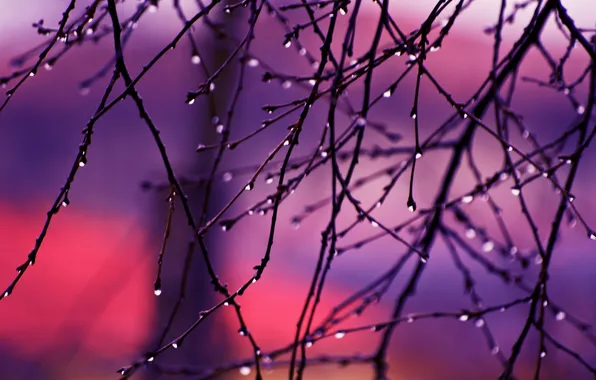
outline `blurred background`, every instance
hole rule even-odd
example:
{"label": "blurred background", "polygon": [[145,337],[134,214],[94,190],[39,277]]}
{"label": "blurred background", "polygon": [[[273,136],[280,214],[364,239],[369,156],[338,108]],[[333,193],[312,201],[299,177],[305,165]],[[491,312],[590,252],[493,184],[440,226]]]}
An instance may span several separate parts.
{"label": "blurred background", "polygon": [[[71,204],[55,217],[37,261],[12,294],[0,302],[0,379],[117,379],[116,370],[155,348],[176,300],[189,237],[184,216],[178,212],[165,258],[163,294],[157,298],[153,293],[157,259],[167,216],[167,189],[142,187],[142,183],[164,184],[167,174],[152,138],[130,99],[123,101],[98,122],[86,165],[78,174],[69,195]],[[81,132],[97,107],[112,70],[89,86],[81,84],[111,62],[113,49],[110,38],[74,47],[52,67],[27,80],[0,115],[0,281],[8,285],[36,240],[49,209],[67,177],[82,138]],[[321,232],[328,222],[329,206],[304,218],[298,226],[290,221],[306,207],[330,194],[329,167],[311,174],[281,208],[271,262],[262,279],[239,299],[247,325],[264,353],[291,343],[318,256]],[[197,145],[218,143],[216,115],[223,120],[239,73],[227,70],[215,83],[214,102],[185,103],[187,91],[195,91],[206,78],[185,38],[144,77],[138,88],[163,140],[177,174],[196,179],[209,172],[213,152],[195,153]],[[502,368],[475,324],[433,319],[400,326],[389,349],[390,378],[398,380],[495,378]],[[259,64],[247,65],[244,88],[231,124],[227,125],[232,141],[256,130],[268,116],[260,107],[306,97],[311,87],[282,81],[262,82],[267,67],[288,75],[306,75],[313,72],[312,64],[293,47],[283,48],[285,30],[275,16],[262,15],[251,50]],[[482,32],[497,21],[499,2],[475,1],[460,18],[441,49],[429,57],[428,67],[455,99],[467,99],[484,80],[490,68],[493,37]],[[595,247],[582,229],[565,226],[552,263],[550,295],[563,308],[585,323],[596,324]],[[266,248],[271,218],[257,214],[240,220],[231,231],[212,230],[206,237],[217,274],[234,290],[251,277]],[[195,331],[181,349],[159,358],[158,364],[203,368],[251,357],[252,347],[238,332],[239,324],[232,308],[224,308]],[[17,70],[14,58],[46,40],[31,25],[43,18],[47,27],[55,27],[69,1],[25,0],[0,4],[0,78]],[[337,304],[385,271],[404,249],[387,237],[346,254],[334,262],[315,321],[320,321]],[[463,288],[463,280],[442,243],[437,242],[428,271],[406,309],[407,314],[472,308]],[[528,83],[520,83],[513,103],[542,144],[554,139],[572,122],[578,113],[563,94]],[[213,216],[246,184],[250,174],[235,174],[234,168],[260,164],[288,132],[277,125],[224,156],[208,210]],[[131,73],[138,73],[179,31],[182,26],[170,1],[161,1],[155,13],[144,14],[124,51]],[[409,116],[413,99],[414,76],[409,76],[394,95],[379,102],[369,117],[404,137],[396,146],[413,144],[413,124]],[[192,264],[186,299],[169,339],[181,334],[196,318],[199,311],[220,303],[197,253]],[[416,198],[420,208],[431,206],[449,155],[444,151],[426,153],[417,163]],[[534,244],[526,221],[520,217],[519,203],[506,185],[490,193],[499,204],[519,251],[529,251]],[[537,183],[527,190],[526,200],[545,240],[559,198],[547,181]],[[347,335],[342,341],[324,340],[309,349],[309,355],[371,353],[377,346],[380,335],[368,331]],[[500,350],[508,355],[528,313],[524,305],[487,318]],[[596,158],[593,150],[586,152],[573,193],[586,222],[596,227],[593,165]],[[201,24],[194,31],[203,63],[213,72],[235,47]],[[552,333],[596,367],[596,345],[571,325],[549,315],[546,323]],[[451,107],[425,83],[419,113],[423,139],[451,114]],[[409,262],[380,304],[343,324],[347,327],[386,321],[414,263]],[[469,262],[486,305],[496,304],[520,297],[523,293]],[[590,379],[594,376],[554,347],[549,349],[543,379]],[[390,226],[407,219],[408,182],[404,177],[374,217]],[[431,0],[392,3],[390,7],[401,28],[410,32],[425,18],[435,3]],[[499,145],[486,134],[477,134],[474,156],[484,175],[491,176],[503,164]],[[355,364],[345,367],[326,365],[307,367],[306,378],[371,379],[372,366]],[[326,118],[326,102],[312,109],[295,155],[308,154],[316,145]],[[367,1],[359,19],[355,49],[360,55],[370,44],[378,18],[378,5]],[[595,28],[596,4],[588,0],[563,1],[578,25]],[[259,179],[253,192],[245,193],[226,215],[231,217],[252,208],[275,188]],[[406,68],[398,57],[375,71],[373,88],[378,95]],[[246,13],[225,14],[220,6],[213,17],[232,35],[243,37],[246,30]],[[537,336],[533,333],[515,371],[521,380],[533,375]],[[551,72],[539,54],[533,49],[521,69],[521,74],[546,79]],[[485,203],[477,200],[465,207],[491,234],[499,230]],[[531,15],[533,6],[521,12],[504,33],[504,49],[510,48]],[[546,47],[562,55],[567,44],[551,21],[541,38]],[[355,192],[364,203],[371,204],[380,196],[385,180],[377,180]],[[356,176],[396,163],[396,157],[362,160]],[[462,169],[451,196],[462,195],[475,185],[469,170]],[[579,74],[589,62],[584,54],[573,54],[566,67],[569,77]],[[355,228],[342,247],[375,233],[369,224]],[[320,41],[310,31],[299,40],[318,59]],[[267,379],[287,379],[287,367],[273,367],[265,372]],[[188,186],[194,208],[201,209],[201,188]],[[167,378],[150,367],[136,376],[140,379]],[[302,11],[284,12],[293,24],[306,21]],[[361,102],[362,85],[358,83],[349,93],[355,105]],[[355,213],[348,209],[338,221],[345,227],[355,220]],[[130,0],[120,6],[122,14],[132,13],[139,3]],[[197,11],[195,1],[181,1],[188,17]],[[364,139],[367,147],[386,142],[373,134]],[[586,85],[576,89],[577,99],[585,99]],[[247,374],[235,370],[223,378],[241,378]],[[80,2],[73,13],[80,14],[86,5]],[[514,265],[498,257],[494,260],[503,266]],[[483,241],[473,238],[469,243],[479,248]],[[353,115],[344,115],[341,121],[347,124]]]}

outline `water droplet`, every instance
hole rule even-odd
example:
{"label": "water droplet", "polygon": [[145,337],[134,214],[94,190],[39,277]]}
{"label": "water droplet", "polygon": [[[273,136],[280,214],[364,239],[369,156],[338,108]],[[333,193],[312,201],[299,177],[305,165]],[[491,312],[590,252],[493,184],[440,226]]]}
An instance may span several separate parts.
{"label": "water droplet", "polygon": [[479,328],[483,327],[485,323],[483,319],[479,319],[475,322],[475,326],[478,328]]}
{"label": "water droplet", "polygon": [[219,134],[223,133],[225,128],[223,124],[218,124],[216,127],[216,132]]}
{"label": "water droplet", "polygon": [[566,313],[563,311],[559,311],[555,316],[556,321],[561,321],[565,319],[566,317]]}
{"label": "water droplet", "polygon": [[53,65],[51,63],[47,62],[44,64],[44,68],[48,71],[51,71],[53,69]]}
{"label": "water droplet", "polygon": [[540,352],[540,357],[541,359],[545,357],[546,355],[546,350],[545,352],[544,350]]}
{"label": "water droplet", "polygon": [[548,300],[544,300],[546,301],[543,301],[542,305],[543,307],[547,307],[548,305]]}
{"label": "water droplet", "polygon": [[293,218],[291,222],[292,228],[296,230],[299,229],[300,225],[301,225],[301,221],[300,219],[296,217],[297,218]]}
{"label": "water droplet", "polygon": [[62,205],[63,207],[67,207],[69,204],[70,203],[68,199],[64,199],[66,200],[63,200]]}
{"label": "water droplet", "polygon": [[463,322],[467,321],[469,319],[469,315],[467,314],[464,314],[460,315],[458,319]]}
{"label": "water droplet", "polygon": [[335,333],[334,337],[337,339],[341,339],[347,334],[343,331],[339,331]]}
{"label": "water droplet", "polygon": [[292,84],[293,83],[289,80],[285,80],[287,81],[282,82],[282,87],[283,89],[287,89],[291,88]]}
{"label": "water droplet", "polygon": [[345,16],[347,13],[347,9],[343,7],[339,9],[339,11],[342,16]]}
{"label": "water droplet", "polygon": [[310,86],[314,86],[316,84],[316,80],[314,79],[310,79],[308,82]]}
{"label": "water droplet", "polygon": [[155,296],[160,296],[162,292],[162,290],[158,288],[159,289],[155,289],[154,292]]}
{"label": "water droplet", "polygon": [[156,13],[158,9],[157,5],[153,4],[151,4],[148,8],[149,13]]}
{"label": "water droplet", "polygon": [[563,93],[566,95],[569,95],[570,93],[570,89],[566,87],[563,89]]}
{"label": "water droplet", "polygon": [[233,174],[230,172],[226,172],[222,175],[222,179],[224,182],[228,182],[232,180],[233,178]]}
{"label": "water droplet", "polygon": [[576,110],[579,115],[583,115],[585,112],[585,107],[582,105],[578,105],[577,109]]}
{"label": "water droplet", "polygon": [[375,227],[379,227],[379,225],[376,221],[372,220],[371,222],[371,226],[377,228]]}
{"label": "water droplet", "polygon": [[172,343],[172,347],[175,349],[177,349],[179,347],[177,343]]}
{"label": "water droplet", "polygon": [[422,157],[422,152],[418,151],[417,153],[416,151],[415,158],[416,159],[418,159]]}
{"label": "water droplet", "polygon": [[191,57],[191,63],[196,65],[200,64],[201,60],[200,56],[197,54],[193,54]]}
{"label": "water droplet", "polygon": [[461,200],[462,203],[467,204],[471,203],[474,199],[474,196],[472,195],[465,195],[467,196],[463,196]]}
{"label": "water droplet", "polygon": [[154,361],[155,358],[152,356],[153,357],[149,357],[147,360],[147,362],[151,362]]}
{"label": "water droplet", "polygon": [[94,32],[94,28],[90,27],[91,28],[87,28],[85,32],[86,35],[89,36],[93,34]]}
{"label": "water droplet", "polygon": [[413,323],[415,319],[413,315],[408,315],[407,318],[407,323]]}
{"label": "water droplet", "polygon": [[244,336],[246,336],[248,334],[248,330],[247,332],[246,328],[240,328],[238,331],[239,335]]}
{"label": "water droplet", "polygon": [[255,183],[251,182],[247,184],[244,189],[247,191],[251,191],[254,187],[254,184]]}
{"label": "water droplet", "polygon": [[476,236],[476,232],[474,228],[468,228],[465,232],[465,236],[469,239],[474,239]]}
{"label": "water droplet", "polygon": [[300,48],[299,53],[302,56],[306,55],[307,51],[305,48]]}
{"label": "water droplet", "polygon": [[225,301],[223,305],[225,306],[229,306],[229,302],[226,301],[226,303]]}
{"label": "water droplet", "polygon": [[497,355],[500,351],[499,347],[498,346],[494,346],[491,350],[491,355]]}
{"label": "water droplet", "polygon": [[313,346],[313,342],[311,340],[307,340],[305,343],[305,347],[309,348]]}
{"label": "water droplet", "polygon": [[209,90],[212,91],[215,89],[215,85],[212,81],[209,85]]}
{"label": "water droplet", "polygon": [[483,251],[487,253],[492,251],[493,250],[495,245],[493,244],[495,243],[490,240],[486,240],[488,241],[484,242],[482,247]]}
{"label": "water droplet", "polygon": [[249,59],[247,63],[249,67],[253,67],[252,68],[259,66],[259,62],[258,59],[252,58],[250,59]]}
{"label": "water droplet", "polygon": [[383,97],[387,98],[391,97],[392,93],[391,90],[388,90],[383,93]]}
{"label": "water droplet", "polygon": [[596,233],[594,232],[589,232],[588,237],[589,235],[589,239],[594,240],[596,240]]}
{"label": "water droplet", "polygon": [[284,46],[285,48],[289,48],[291,45],[291,40],[287,39],[289,40],[287,40],[284,42]]}
{"label": "water droplet", "polygon": [[376,202],[375,207],[378,208],[382,206],[382,202],[381,201],[377,201],[379,202]]}
{"label": "water droplet", "polygon": [[187,100],[187,104],[190,105],[194,104],[195,100],[195,98],[192,98]]}
{"label": "water droplet", "polygon": [[524,129],[522,133],[522,137],[525,139],[528,139],[530,136],[530,132],[526,129]]}
{"label": "water droplet", "polygon": [[432,47],[431,45],[430,52],[436,52],[440,50],[440,45],[433,45]]}
{"label": "water droplet", "polygon": [[519,196],[521,192],[520,188],[516,187],[514,187],[511,189],[511,193],[515,196]]}
{"label": "water droplet", "polygon": [[247,366],[243,366],[239,368],[239,370],[240,374],[244,376],[248,376],[251,372],[251,368]]}
{"label": "water droplet", "polygon": [[539,255],[537,255],[534,260],[534,262],[537,266],[538,265],[542,264],[543,260],[541,256]]}
{"label": "water droplet", "polygon": [[322,158],[326,158],[328,154],[328,152],[323,150],[320,154]]}

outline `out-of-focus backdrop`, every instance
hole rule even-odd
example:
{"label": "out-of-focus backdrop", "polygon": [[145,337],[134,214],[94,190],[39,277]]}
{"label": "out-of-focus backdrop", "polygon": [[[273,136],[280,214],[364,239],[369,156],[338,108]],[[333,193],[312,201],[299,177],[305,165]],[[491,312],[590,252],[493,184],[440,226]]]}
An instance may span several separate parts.
{"label": "out-of-focus backdrop", "polygon": [[[129,98],[99,121],[88,156],[89,163],[77,176],[69,196],[72,203],[55,217],[36,263],[12,295],[0,302],[0,379],[112,379],[116,371],[153,347],[177,294],[176,285],[188,235],[176,232],[177,244],[169,251],[175,263],[166,267],[163,297],[154,297],[153,284],[167,209],[164,192],[142,190],[143,181],[162,182],[166,179],[158,150]],[[8,284],[35,242],[50,206],[64,182],[77,151],[83,129],[96,108],[109,76],[98,80],[87,90],[79,85],[111,61],[113,52],[111,37],[98,43],[75,47],[49,71],[43,70],[28,80],[0,114],[0,282]],[[292,216],[329,193],[329,170],[311,176],[282,207],[271,263],[262,280],[239,299],[247,324],[264,352],[290,343],[318,254],[321,231],[327,222],[328,208],[305,219],[297,230],[290,222]],[[217,142],[207,103],[188,106],[184,100],[205,78],[193,61],[186,38],[142,80],[139,89],[167,147],[177,173],[196,178],[206,172],[209,153],[194,153],[197,144]],[[499,372],[499,366],[478,328],[451,320],[432,320],[398,328],[390,353],[391,379],[480,379]],[[488,73],[493,39],[482,31],[496,22],[499,2],[475,1],[448,37],[442,49],[429,58],[428,68],[457,99],[471,95]],[[583,231],[565,227],[552,267],[551,296],[585,322],[596,323],[595,249]],[[207,237],[218,273],[234,290],[250,277],[266,246],[269,218],[255,215],[226,232],[216,230]],[[26,0],[0,3],[0,77],[13,72],[12,59],[45,40],[30,24],[44,18],[46,26],[55,26],[69,1]],[[331,272],[320,308],[327,310],[387,268],[396,254],[394,241],[382,239],[339,259]],[[211,323],[195,331],[195,344],[185,348],[177,364],[201,367],[249,357],[252,349],[238,333],[238,322],[232,310],[223,309]],[[462,280],[447,253],[439,247],[407,311],[412,313],[469,308],[469,300],[463,293]],[[308,95],[307,89],[262,82],[263,65],[247,68],[245,89],[238,105],[231,133],[235,139],[257,129],[268,116],[260,107]],[[561,94],[528,84],[520,87],[514,102],[535,134],[546,141],[560,132],[575,111]],[[125,50],[126,61],[135,73],[174,37],[182,26],[169,2],[161,2],[156,12],[143,17]],[[273,17],[264,16],[257,26],[253,51],[262,63],[286,73],[311,72],[308,62],[283,46],[283,30]],[[409,78],[399,92],[376,105],[371,117],[413,141],[410,113],[414,82]],[[259,135],[257,143],[245,144],[224,158],[223,169],[261,163],[287,131],[278,128]],[[430,206],[447,157],[441,152],[424,155],[417,167],[416,187],[419,206]],[[314,345],[309,354],[349,354],[369,352],[376,346],[379,334],[364,332]],[[198,311],[219,302],[200,266],[186,302],[191,309],[173,330],[179,334],[192,322]],[[574,190],[578,209],[595,225],[593,152],[588,152]],[[519,203],[507,190],[496,194],[520,250],[534,245],[526,223],[519,215]],[[501,348],[508,353],[526,317],[522,308],[488,320]],[[541,231],[547,231],[558,197],[546,183],[535,187],[527,199]],[[544,379],[589,379],[588,373],[553,348],[544,371]],[[426,86],[420,112],[423,136],[447,116],[450,108]],[[430,12],[433,0],[391,4],[402,29],[411,30]],[[364,379],[373,374],[369,366],[309,366],[307,378]],[[391,225],[409,216],[405,204],[408,183],[404,180],[376,215]],[[475,268],[478,284],[486,299],[501,303],[522,294]],[[596,347],[568,325],[558,324],[552,329],[591,363],[596,363]],[[480,167],[491,173],[502,163],[495,141],[480,135],[474,153]],[[219,42],[206,27],[198,27],[194,33],[211,65],[233,49]],[[367,1],[356,36],[356,51],[369,47],[379,8]],[[354,326],[389,319],[392,299],[406,280],[405,274],[376,309],[347,323]],[[211,212],[216,212],[244,185],[248,176],[217,182]],[[596,4],[588,0],[564,1],[578,25],[595,25]],[[533,50],[522,67],[522,74],[545,78],[549,69]],[[229,214],[250,208],[267,193],[266,183],[260,181],[253,192],[244,195]],[[375,90],[382,91],[384,80],[394,81],[404,67],[401,61],[375,71]],[[504,45],[511,47],[531,13],[526,10],[504,34]],[[565,43],[551,24],[543,36],[545,44],[562,53]],[[361,199],[370,203],[380,195],[382,180],[357,192]],[[319,137],[306,126],[298,152],[306,153]],[[527,378],[535,366],[529,354],[519,362],[519,378]],[[326,116],[324,107],[315,107],[309,120],[318,132]],[[471,176],[463,174],[452,192],[459,195],[472,188]],[[237,79],[231,75],[214,89],[224,98]],[[363,160],[358,175],[391,162]],[[266,372],[268,380],[287,378],[285,367]],[[567,69],[579,71],[587,61],[573,56]],[[469,210],[482,222],[487,210],[473,203]],[[351,236],[355,239],[371,235],[371,229],[363,225]],[[318,53],[318,42],[313,36],[304,36],[312,52]],[[219,10],[221,18],[232,34],[237,26]],[[183,2],[190,15],[197,10],[193,1]],[[127,1],[121,8],[132,11],[137,3]],[[487,229],[495,229],[494,220],[486,217]],[[219,104],[217,113],[223,114],[227,106]],[[175,226],[184,229],[182,217]],[[345,215],[345,226],[354,219]]]}

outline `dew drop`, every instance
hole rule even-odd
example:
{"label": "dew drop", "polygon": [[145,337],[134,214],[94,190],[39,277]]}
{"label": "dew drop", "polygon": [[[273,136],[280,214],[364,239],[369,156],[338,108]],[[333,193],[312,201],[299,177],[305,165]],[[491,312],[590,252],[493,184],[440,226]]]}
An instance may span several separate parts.
{"label": "dew drop", "polygon": [[147,362],[151,362],[154,361],[154,357],[149,357],[147,360]]}
{"label": "dew drop", "polygon": [[251,182],[247,184],[244,189],[247,191],[251,191],[254,187],[254,184],[255,183]]}
{"label": "dew drop", "polygon": [[491,355],[497,355],[500,351],[499,347],[498,346],[494,346],[491,350]]}
{"label": "dew drop", "polygon": [[253,68],[259,66],[259,61],[257,59],[253,58],[249,60],[247,64],[248,64],[248,66]]}
{"label": "dew drop", "polygon": [[546,355],[546,351],[541,351],[540,353],[540,357],[541,359],[545,357]]}
{"label": "dew drop", "polygon": [[194,104],[195,100],[195,98],[192,98],[188,100],[187,103],[189,105],[190,105]]}
{"label": "dew drop", "polygon": [[223,124],[218,124],[216,127],[216,132],[219,134],[223,133],[225,128]]}
{"label": "dew drop", "polygon": [[467,314],[464,314],[460,315],[458,319],[463,322],[467,321],[469,319],[469,315]]}
{"label": "dew drop", "polygon": [[335,333],[334,337],[337,339],[343,339],[341,338],[345,337],[346,333],[343,331],[339,331]]}
{"label": "dew drop", "polygon": [[296,230],[300,228],[301,222],[302,221],[298,218],[293,218],[291,222],[291,224],[292,228]]}
{"label": "dew drop", "polygon": [[282,87],[283,89],[287,89],[291,88],[292,84],[293,83],[289,80],[287,80],[282,83]]}
{"label": "dew drop", "polygon": [[440,50],[440,45],[433,45],[432,47],[431,45],[430,52],[436,52]]}
{"label": "dew drop", "polygon": [[212,81],[209,85],[209,90],[212,91],[215,89],[215,85]]}
{"label": "dew drop", "polygon": [[191,63],[196,65],[200,64],[201,60],[200,56],[197,54],[193,54],[191,57]]}
{"label": "dew drop", "polygon": [[555,316],[556,321],[561,321],[565,319],[566,317],[566,313],[563,311],[559,311]]}
{"label": "dew drop", "polygon": [[476,232],[474,228],[468,228],[465,232],[465,236],[469,239],[474,239],[476,236]]}
{"label": "dew drop", "polygon": [[376,228],[380,226],[379,225],[376,221],[372,220],[374,221],[371,221],[371,226]]}
{"label": "dew drop", "polygon": [[486,240],[488,241],[484,242],[482,247],[483,251],[487,253],[492,251],[493,250],[495,245],[493,244],[495,243],[490,240]]}
{"label": "dew drop", "polygon": [[291,45],[291,40],[288,39],[288,40],[284,42],[284,46],[285,48],[289,48]]}
{"label": "dew drop", "polygon": [[474,199],[474,196],[472,195],[465,195],[467,196],[463,196],[461,200],[462,203],[467,204],[471,203]]}
{"label": "dew drop", "polygon": [[579,105],[576,110],[579,115],[583,115],[585,112],[585,107],[583,105]]}
{"label": "dew drop", "polygon": [[155,296],[160,296],[162,292],[162,290],[158,288],[159,289],[155,289],[154,292]]}
{"label": "dew drop", "polygon": [[48,71],[51,71],[53,69],[53,65],[51,63],[47,62],[44,64],[44,68]]}
{"label": "dew drop", "polygon": [[177,343],[172,343],[172,347],[175,349],[177,349],[179,347]]}
{"label": "dew drop", "polygon": [[387,98],[391,97],[392,93],[391,90],[388,90],[383,93],[383,97]]}
{"label": "dew drop", "polygon": [[478,328],[479,328],[483,327],[485,323],[483,319],[479,319],[475,322],[475,326]]}
{"label": "dew drop", "polygon": [[313,346],[313,342],[310,340],[309,340],[305,342],[305,347],[309,348]]}
{"label": "dew drop", "polygon": [[300,48],[299,53],[302,56],[306,55],[307,51],[305,48]]}
{"label": "dew drop", "polygon": [[520,188],[516,187],[514,187],[511,189],[511,193],[515,196],[519,196],[521,192]]}
{"label": "dew drop", "polygon": [[589,239],[594,240],[596,240],[596,233],[594,232],[589,232],[588,237],[589,235]]}
{"label": "dew drop", "polygon": [[248,376],[251,372],[251,368],[247,366],[241,366],[239,370],[240,374],[244,376]]}

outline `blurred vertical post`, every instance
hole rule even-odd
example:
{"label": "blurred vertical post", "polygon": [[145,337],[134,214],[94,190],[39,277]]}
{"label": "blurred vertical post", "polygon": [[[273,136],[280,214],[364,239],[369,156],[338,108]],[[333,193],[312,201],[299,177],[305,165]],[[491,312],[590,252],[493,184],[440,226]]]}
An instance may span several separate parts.
{"label": "blurred vertical post", "polygon": [[[215,292],[199,247],[195,246],[189,265],[189,248],[192,237],[186,218],[177,200],[176,209],[164,259],[162,278],[162,293],[156,303],[157,309],[152,350],[158,348],[161,339],[165,344],[178,336],[197,320],[200,311],[210,308],[220,300]],[[233,70],[226,69],[226,74],[218,77],[214,91],[208,96],[200,96],[193,106],[196,110],[193,120],[189,121],[187,134],[183,140],[189,144],[177,148],[189,153],[186,166],[182,170],[178,169],[178,174],[194,178],[202,178],[210,173],[215,155],[211,153],[194,153],[198,143],[208,145],[219,144],[221,137],[216,131],[216,120],[221,119],[226,110],[232,86]],[[223,361],[227,343],[222,338],[221,330],[224,326],[215,318],[210,318],[200,325],[184,342],[178,350],[171,350],[159,358],[159,365],[166,367],[206,368]],[[197,87],[206,81],[207,75],[212,75],[228,58],[232,50],[231,42],[212,28],[224,26],[227,35],[234,35],[234,15],[226,15],[225,21],[220,20],[225,3],[210,12],[209,23],[197,23],[194,36],[200,55],[192,57]],[[214,177],[205,220],[201,220],[206,193],[204,183],[186,186],[185,190],[197,222],[203,224],[222,206],[222,200],[216,196],[220,184],[219,177]],[[153,222],[156,239],[163,237],[165,223],[168,217],[168,189],[156,193],[155,205],[158,211]],[[212,253],[218,249],[216,241],[206,239],[211,261],[217,269],[222,267],[221,255]],[[187,264],[189,267],[184,300],[179,301],[183,269]],[[161,374],[150,368],[147,379],[170,379],[168,375]],[[178,311],[172,324],[170,318],[178,303]],[[172,327],[164,338],[163,331],[170,322]]]}

